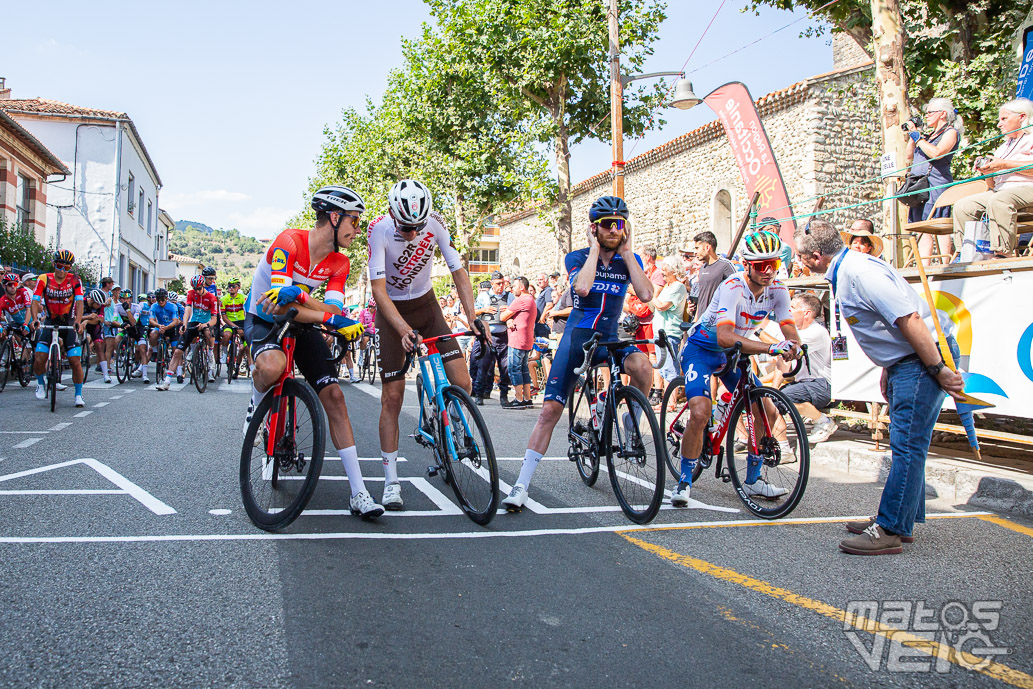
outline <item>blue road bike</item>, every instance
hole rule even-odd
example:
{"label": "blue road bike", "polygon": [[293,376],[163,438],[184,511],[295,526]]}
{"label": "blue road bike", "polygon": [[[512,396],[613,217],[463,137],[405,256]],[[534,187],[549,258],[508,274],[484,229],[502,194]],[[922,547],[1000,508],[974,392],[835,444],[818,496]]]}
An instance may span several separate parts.
{"label": "blue road bike", "polygon": [[[476,335],[472,332],[447,334],[423,340],[427,353],[417,358],[420,368],[416,381],[420,409],[416,428],[412,436],[421,446],[432,449],[435,463],[426,469],[430,477],[441,475],[454,492],[461,510],[474,522],[481,525],[487,525],[497,512],[500,498],[498,470],[494,448],[484,420],[469,394],[464,389],[449,383],[437,342],[457,337]],[[408,371],[416,355],[410,352],[403,371]],[[434,381],[432,386],[427,386],[427,381]]]}

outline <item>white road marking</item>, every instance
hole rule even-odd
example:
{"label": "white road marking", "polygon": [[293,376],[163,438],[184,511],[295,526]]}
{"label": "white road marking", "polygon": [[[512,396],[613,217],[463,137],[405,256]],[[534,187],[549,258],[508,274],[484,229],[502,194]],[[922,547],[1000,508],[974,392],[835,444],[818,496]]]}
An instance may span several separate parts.
{"label": "white road marking", "polygon": [[209,510],[209,514],[216,516],[223,516],[231,514],[231,510],[227,509],[223,509],[215,509]]}
{"label": "white road marking", "polygon": [[27,448],[42,440],[42,438],[38,437],[34,437],[26,439],[19,443],[13,446],[14,449],[20,449]]}
{"label": "white road marking", "polygon": [[18,434],[31,435],[44,433],[48,433],[50,431],[0,431],[0,434]]}
{"label": "white road marking", "polygon": [[[0,483],[28,476],[81,464],[86,465],[120,488],[120,492],[131,496],[157,515],[164,515],[175,514],[176,511],[125,477],[104,464],[92,458],[83,458],[0,476]],[[49,491],[32,490],[13,493],[22,495],[37,494],[85,494],[80,491],[54,493]]]}
{"label": "white road marking", "polygon": [[72,425],[72,423],[68,422],[62,422],[64,423],[59,423],[47,430],[51,432],[55,432],[60,431]]}
{"label": "white road marking", "polygon": [[92,411],[88,410],[75,414],[73,418],[83,418],[93,413]]}
{"label": "white road marking", "polygon": [[123,391],[123,394],[129,394],[134,392],[137,390],[131,389],[127,389]]}
{"label": "white road marking", "polygon": [[100,402],[93,405],[94,408],[101,408],[106,406],[110,403],[106,402]]}
{"label": "white road marking", "polygon": [[[180,542],[291,540],[443,540],[545,536],[588,535],[599,533],[638,532],[732,525],[742,526],[771,524],[771,520],[726,520],[722,521],[702,521],[636,526],[626,524],[610,526],[502,531],[481,530],[469,532],[447,533],[416,533],[412,534],[365,532],[304,533],[270,533],[264,532],[241,534],[189,534],[130,536],[5,537],[0,537],[0,544],[104,543]],[[840,521],[864,519],[865,515],[849,515],[838,517],[795,518],[777,520],[779,524],[829,523],[829,519]],[[927,517],[948,516],[963,514],[967,517],[990,516],[991,512],[950,513],[927,514]]]}
{"label": "white road marking", "polygon": [[345,387],[355,389],[377,399],[381,399],[381,389],[369,383],[354,383]]}
{"label": "white road marking", "polygon": [[45,489],[41,490],[0,490],[0,495],[124,495],[125,491],[118,489]]}
{"label": "white road marking", "polygon": [[217,391],[244,394],[250,394],[252,390],[251,386],[238,383],[239,384],[220,383],[216,388]]}
{"label": "white road marking", "polygon": [[114,395],[109,397],[109,400],[115,400],[120,399],[125,395],[119,394],[121,395]]}

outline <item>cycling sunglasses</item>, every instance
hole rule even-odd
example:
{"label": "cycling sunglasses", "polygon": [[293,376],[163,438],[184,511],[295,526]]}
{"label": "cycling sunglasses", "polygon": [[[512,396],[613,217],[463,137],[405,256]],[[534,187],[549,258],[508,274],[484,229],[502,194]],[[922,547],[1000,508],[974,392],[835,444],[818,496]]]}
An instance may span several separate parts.
{"label": "cycling sunglasses", "polygon": [[768,259],[756,261],[748,261],[747,263],[753,268],[763,273],[771,271],[775,271],[780,267],[781,261],[777,258],[771,258],[773,259]]}
{"label": "cycling sunglasses", "polygon": [[615,227],[619,230],[624,230],[626,219],[609,217],[610,218],[602,218],[598,220],[597,224],[604,229],[610,229]]}
{"label": "cycling sunglasses", "polygon": [[427,223],[423,222],[415,225],[410,225],[398,224],[398,230],[405,233],[412,232],[420,232],[426,227]]}
{"label": "cycling sunglasses", "polygon": [[58,270],[66,271],[70,270],[72,264],[59,262],[54,262],[53,267]]}

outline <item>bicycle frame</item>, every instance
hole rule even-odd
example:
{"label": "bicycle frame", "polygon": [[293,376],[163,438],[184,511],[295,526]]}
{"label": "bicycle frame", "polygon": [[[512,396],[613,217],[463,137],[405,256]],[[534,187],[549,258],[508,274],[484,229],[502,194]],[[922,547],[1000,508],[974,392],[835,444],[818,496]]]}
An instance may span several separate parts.
{"label": "bicycle frame", "polygon": [[282,373],[270,391],[274,396],[274,402],[271,417],[270,431],[267,435],[265,448],[267,456],[271,457],[275,456],[276,445],[286,429],[287,421],[287,403],[282,395],[283,385],[286,380],[293,377],[294,353],[296,339],[289,332],[289,322],[284,325],[284,334],[281,340],[281,346],[286,358],[286,364]]}
{"label": "bicycle frame", "polygon": [[[418,358],[422,378],[425,382],[421,394],[416,432],[429,444],[435,444],[436,438],[424,429],[425,401],[433,403],[437,412],[441,415],[442,427],[446,430],[452,421],[444,404],[443,391],[451,385],[444,367],[443,361],[437,346],[437,341],[443,339],[452,339],[453,333],[423,340],[422,344],[427,348],[427,354]],[[457,457],[459,453],[455,446],[452,433],[444,433],[447,453],[451,457]],[[468,419],[462,414],[465,436],[472,437]],[[432,395],[427,384],[430,378],[433,373],[434,390]]]}

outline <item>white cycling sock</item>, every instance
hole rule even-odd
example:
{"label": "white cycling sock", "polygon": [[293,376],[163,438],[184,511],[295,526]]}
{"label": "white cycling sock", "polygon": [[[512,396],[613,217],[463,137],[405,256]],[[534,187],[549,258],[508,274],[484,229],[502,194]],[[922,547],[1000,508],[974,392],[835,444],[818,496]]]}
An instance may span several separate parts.
{"label": "white cycling sock", "polygon": [[358,458],[355,445],[337,451],[340,457],[350,484],[352,497],[366,490],[365,489]]}
{"label": "white cycling sock", "polygon": [[535,470],[539,462],[542,458],[543,454],[527,448],[517,483],[524,485],[525,488],[529,487],[530,481]]}
{"label": "white cycling sock", "polygon": [[182,364],[181,366],[177,366],[176,371],[176,375],[178,376],[182,376],[183,370]]}
{"label": "white cycling sock", "polygon": [[108,362],[106,361],[103,361],[99,362],[99,366],[100,364],[102,374],[103,374],[106,378],[108,374]]}
{"label": "white cycling sock", "polygon": [[259,405],[264,398],[269,392],[272,388],[264,392],[258,392],[256,388],[253,385],[252,390],[251,402],[253,409],[257,409]]}
{"label": "white cycling sock", "polygon": [[397,457],[398,453],[397,450],[393,452],[382,452],[383,464],[385,478],[385,482],[388,483],[398,482],[397,469]]}

